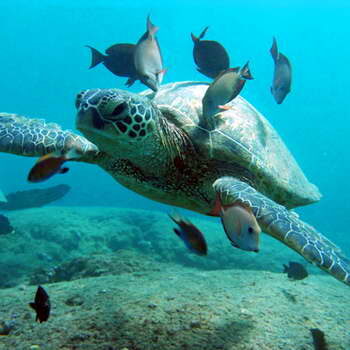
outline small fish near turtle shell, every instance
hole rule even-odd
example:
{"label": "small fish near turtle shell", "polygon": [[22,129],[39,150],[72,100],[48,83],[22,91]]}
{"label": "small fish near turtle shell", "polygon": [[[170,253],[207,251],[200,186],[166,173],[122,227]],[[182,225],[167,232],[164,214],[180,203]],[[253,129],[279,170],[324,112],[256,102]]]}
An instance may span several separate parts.
{"label": "small fish near turtle shell", "polygon": [[225,105],[237,97],[243,88],[247,79],[249,80],[253,79],[249,67],[249,61],[241,68],[239,67],[227,69],[219,74],[210,85],[207,90],[202,100],[203,115],[206,119],[222,111],[230,109],[231,107]]}
{"label": "small fish near turtle shell", "polygon": [[273,36],[273,43],[270,52],[274,62],[274,72],[272,85],[270,89],[273,96],[277,104],[281,104],[284,100],[291,90],[292,76],[292,70],[290,62],[288,58],[278,50],[276,38]]}
{"label": "small fish near turtle shell", "polygon": [[134,62],[137,74],[140,80],[143,84],[147,86],[155,92],[157,92],[163,79],[165,72],[163,65],[163,61],[161,52],[159,44],[156,35],[157,31],[158,33],[159,28],[152,23],[149,16],[147,17],[146,32],[142,36],[137,43],[134,54]]}
{"label": "small fish near turtle shell", "polygon": [[284,268],[283,273],[287,273],[288,277],[289,278],[295,280],[301,280],[306,278],[307,276],[308,278],[308,272],[306,268],[301,264],[297,262],[289,262],[289,265],[282,264]]}
{"label": "small fish near turtle shell", "polygon": [[129,87],[138,79],[136,69],[134,63],[134,53],[136,45],[127,43],[119,43],[112,46],[105,50],[106,55],[103,54],[96,49],[90,46],[86,45],[91,51],[92,57],[91,64],[89,69],[93,68],[101,63],[111,72],[116,76],[125,77],[129,78],[125,85]]}
{"label": "small fish near turtle shell", "polygon": [[195,62],[198,67],[197,68],[198,71],[203,74],[210,78],[215,78],[223,71],[229,68],[230,62],[229,55],[225,49],[219,42],[210,40],[201,40],[205,35],[209,27],[206,27],[197,38],[192,32],[191,35],[194,44],[193,51],[193,57]]}

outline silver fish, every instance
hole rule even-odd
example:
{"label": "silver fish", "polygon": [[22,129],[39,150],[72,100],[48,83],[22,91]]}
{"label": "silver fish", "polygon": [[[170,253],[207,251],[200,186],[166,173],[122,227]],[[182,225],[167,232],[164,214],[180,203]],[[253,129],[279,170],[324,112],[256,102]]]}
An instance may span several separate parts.
{"label": "silver fish", "polygon": [[234,99],[240,92],[244,86],[247,79],[253,79],[248,66],[249,62],[247,62],[242,68],[238,67],[234,68],[230,68],[220,73],[210,85],[205,94],[203,100],[202,98],[203,115],[204,118],[208,118],[214,115],[223,110],[231,109],[225,105]]}
{"label": "silver fish", "polygon": [[287,57],[278,51],[277,44],[275,37],[273,37],[273,43],[270,52],[275,63],[273,81],[271,89],[271,92],[275,99],[278,104],[281,104],[285,98],[287,94],[291,91],[292,71],[291,65]]}
{"label": "silver fish", "polygon": [[221,218],[224,229],[227,236],[233,246],[242,249],[242,250],[258,252],[259,250],[259,241],[261,229],[254,215],[250,209],[246,207],[239,203],[235,203],[235,204],[229,207],[221,209]]}
{"label": "silver fish", "polygon": [[150,15],[147,18],[147,30],[143,36],[139,40],[136,46],[134,54],[134,62],[135,66],[138,76],[142,83],[149,87],[151,89],[156,92],[159,88],[159,86],[162,81],[164,73],[163,64],[162,58],[158,41],[155,35],[159,28],[153,25],[150,20]]}

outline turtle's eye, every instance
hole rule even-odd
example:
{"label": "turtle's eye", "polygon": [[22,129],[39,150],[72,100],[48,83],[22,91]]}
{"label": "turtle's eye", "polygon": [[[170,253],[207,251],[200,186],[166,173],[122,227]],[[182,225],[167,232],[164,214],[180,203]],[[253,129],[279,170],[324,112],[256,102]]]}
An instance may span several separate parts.
{"label": "turtle's eye", "polygon": [[127,109],[127,104],[128,103],[124,102],[116,106],[112,112],[109,116],[110,117],[113,119],[123,119],[125,117],[124,113]]}
{"label": "turtle's eye", "polygon": [[251,227],[249,227],[248,230],[249,233],[253,233],[253,228]]}

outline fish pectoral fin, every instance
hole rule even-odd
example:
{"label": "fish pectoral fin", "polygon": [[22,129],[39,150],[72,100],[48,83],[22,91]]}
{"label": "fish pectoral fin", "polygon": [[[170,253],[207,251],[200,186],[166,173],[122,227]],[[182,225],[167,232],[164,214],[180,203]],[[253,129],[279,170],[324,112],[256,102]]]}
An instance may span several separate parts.
{"label": "fish pectoral fin", "polygon": [[168,68],[163,68],[163,69],[157,72],[156,74],[157,76],[161,75],[165,75],[165,74],[168,70]]}
{"label": "fish pectoral fin", "polygon": [[225,111],[230,110],[234,109],[233,108],[232,106],[224,105],[218,105],[217,107],[221,110]]}
{"label": "fish pectoral fin", "polygon": [[28,304],[32,309],[36,311],[36,304],[32,302]]}
{"label": "fish pectoral fin", "polygon": [[173,229],[176,235],[182,239],[183,239],[183,236],[182,231],[178,230],[180,229],[175,228]]}
{"label": "fish pectoral fin", "polygon": [[59,169],[58,173],[63,174],[67,173],[69,170],[69,168],[68,167],[64,167],[64,168]]}

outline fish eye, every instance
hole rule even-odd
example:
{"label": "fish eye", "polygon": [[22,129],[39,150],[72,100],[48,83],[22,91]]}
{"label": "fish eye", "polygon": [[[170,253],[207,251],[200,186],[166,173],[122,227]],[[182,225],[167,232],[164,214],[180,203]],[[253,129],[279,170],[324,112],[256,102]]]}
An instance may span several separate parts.
{"label": "fish eye", "polygon": [[118,116],[124,112],[127,107],[127,106],[126,102],[124,102],[116,106],[110,115],[110,116],[114,116],[114,117]]}
{"label": "fish eye", "polygon": [[253,233],[254,231],[252,227],[249,227],[248,230],[249,233]]}

